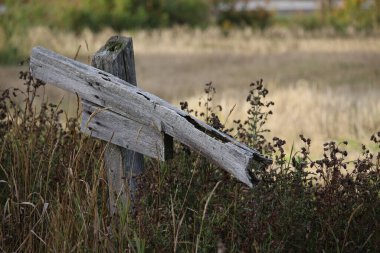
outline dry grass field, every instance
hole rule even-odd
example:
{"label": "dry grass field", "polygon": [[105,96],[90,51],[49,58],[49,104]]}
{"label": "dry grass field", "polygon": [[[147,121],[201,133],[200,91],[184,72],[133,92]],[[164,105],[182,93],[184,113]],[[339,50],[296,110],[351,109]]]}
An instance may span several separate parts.
{"label": "dry grass field", "polygon": [[[194,108],[202,96],[204,83],[212,81],[217,90],[215,101],[223,106],[222,119],[236,103],[235,109],[228,121],[245,117],[247,108],[245,101],[250,82],[263,78],[270,92],[268,99],[275,101],[274,114],[268,123],[272,135],[281,137],[287,140],[289,149],[293,141],[297,143],[299,134],[303,133],[313,140],[314,152],[318,152],[323,142],[331,139],[342,140],[347,138],[350,142],[350,148],[357,149],[360,142],[368,143],[369,135],[380,130],[380,37],[350,37],[344,38],[326,34],[314,35],[291,32],[274,28],[264,33],[252,32],[251,30],[233,31],[227,36],[218,30],[211,28],[207,30],[192,30],[184,28],[155,31],[126,32],[122,35],[133,36],[134,42],[138,82],[140,87],[178,105],[180,101],[188,100]],[[41,26],[30,31],[23,40],[15,38],[15,43],[24,53],[28,53],[33,46],[41,45],[56,51],[69,57],[74,57],[80,45],[79,60],[88,63],[91,56],[114,32],[108,29],[96,34],[86,31],[80,34],[53,32]],[[17,77],[19,70],[26,67],[5,66],[0,68],[0,89],[21,84]],[[75,111],[76,97],[48,86],[46,92],[52,100],[58,100],[64,97],[63,108],[71,112]]]}
{"label": "dry grass field", "polygon": [[[248,124],[238,126],[237,139],[273,158],[273,164],[265,169],[250,168],[248,173],[257,178],[255,187],[250,189],[203,159],[197,150],[191,151],[179,144],[174,145],[175,158],[164,163],[145,158],[145,173],[137,177],[139,185],[134,203],[117,201],[118,212],[114,215],[108,210],[109,174],[103,162],[107,144],[79,132],[80,114],[77,110],[77,97],[49,85],[40,87],[39,82],[22,74],[26,80],[19,80],[19,71],[25,71],[27,66],[0,66],[0,89],[24,86],[30,88],[27,94],[18,91],[0,93],[0,252],[211,252],[218,248],[218,252],[289,252],[297,251],[326,252],[379,252],[380,238],[380,37],[338,37],[333,34],[306,34],[272,28],[264,33],[249,31],[231,31],[229,37],[216,29],[200,30],[175,28],[170,30],[143,31],[123,34],[134,37],[138,86],[178,105],[182,101],[188,101],[190,108],[196,108],[199,100],[208,99],[202,94],[214,95],[208,83],[212,81],[217,90],[213,101],[215,109],[221,103],[220,121],[230,126],[234,119],[244,119],[250,109]],[[96,35],[86,30],[80,34],[52,32],[44,28],[35,28],[21,38],[13,37],[13,44],[27,55],[33,46],[41,45],[72,58],[80,46],[78,60],[88,63],[91,56],[114,32],[108,29]],[[263,102],[266,92],[260,82],[249,84],[261,78],[270,91]],[[263,125],[273,131],[264,137],[259,135]],[[220,127],[220,123],[213,114],[207,122]],[[35,97],[35,87],[39,87],[40,102]],[[275,106],[268,108],[269,100],[275,101]],[[245,100],[253,103],[250,108]],[[269,122],[263,123],[269,114]],[[207,115],[212,115],[208,108]]]}

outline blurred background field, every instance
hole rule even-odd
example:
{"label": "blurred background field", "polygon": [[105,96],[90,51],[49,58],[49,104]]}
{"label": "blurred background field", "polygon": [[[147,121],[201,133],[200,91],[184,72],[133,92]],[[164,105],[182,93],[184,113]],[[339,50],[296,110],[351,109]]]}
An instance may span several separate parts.
{"label": "blurred background field", "polygon": [[[269,136],[279,136],[287,140],[289,150],[293,141],[297,143],[299,134],[303,133],[313,140],[313,145],[319,148],[324,141],[349,139],[351,149],[358,149],[361,142],[367,143],[370,135],[380,129],[380,66],[379,1],[364,1],[352,0],[332,2],[317,2],[315,10],[294,11],[289,13],[263,8],[250,8],[248,3],[256,1],[210,1],[200,0],[162,1],[147,0],[141,1],[71,1],[65,5],[60,1],[0,1],[7,8],[1,13],[0,42],[0,59],[3,64],[0,68],[0,89],[22,85],[17,77],[20,70],[25,70],[26,66],[18,66],[16,62],[27,58],[32,46],[41,45],[69,57],[88,63],[95,51],[101,47],[111,35],[120,34],[134,38],[138,84],[142,88],[178,105],[180,101],[188,100],[194,108],[203,94],[204,83],[212,81],[217,90],[215,102],[222,105],[221,119],[225,118],[231,108],[236,106],[227,123],[245,117],[248,106],[245,102],[250,83],[262,77],[270,92],[269,98],[275,102],[274,114],[268,122]],[[58,101],[63,97],[63,108],[70,114],[76,112],[76,96],[48,86],[45,93],[53,101]]]}
{"label": "blurred background field", "polygon": [[[12,87],[30,90],[27,94],[10,89],[0,95],[0,252],[214,252],[217,246],[219,252],[296,252],[308,250],[312,252],[379,252],[380,242],[380,49],[380,0],[72,0],[0,0],[0,91]],[[130,212],[130,203],[118,203],[120,214],[114,216],[107,209],[109,187],[103,160],[106,144],[79,132],[80,114],[77,110],[78,98],[51,85],[41,86],[24,71],[28,70],[27,59],[32,47],[40,45],[90,65],[92,55],[114,34],[132,36],[134,43],[138,86],[179,106],[181,101],[188,101],[190,107],[198,110],[198,102],[214,94],[211,86],[205,89],[205,84],[211,82],[216,89],[213,105],[218,112],[217,103],[224,109],[218,114],[222,123],[231,126],[234,120],[253,117],[248,123],[231,132],[240,140],[273,158],[273,164],[264,170],[249,171],[262,180],[253,189],[249,189],[193,152],[176,143],[174,160],[163,163],[145,158],[145,172],[139,179],[136,212]],[[262,78],[269,95],[259,81],[250,88],[250,83]],[[213,115],[205,121],[221,126]],[[250,91],[252,106],[247,105],[247,96]],[[38,87],[40,98],[35,98],[34,90]],[[262,132],[262,128],[268,128],[272,132]],[[267,134],[263,138],[255,133]]]}

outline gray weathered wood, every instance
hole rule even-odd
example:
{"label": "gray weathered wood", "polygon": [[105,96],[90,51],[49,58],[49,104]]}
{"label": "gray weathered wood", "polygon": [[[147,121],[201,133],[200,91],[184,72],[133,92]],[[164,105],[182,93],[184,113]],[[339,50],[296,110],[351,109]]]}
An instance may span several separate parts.
{"label": "gray weathered wood", "polygon": [[103,71],[56,54],[44,48],[37,47],[32,50],[30,65],[33,76],[46,82],[52,83],[61,88],[77,93],[83,98],[95,104],[105,107],[110,107],[112,111],[140,123],[148,125],[153,124],[160,131],[173,137],[201,154],[249,186],[253,186],[249,170],[253,168],[258,169],[272,162],[255,150],[250,148],[227,135],[213,128],[163,100]]}
{"label": "gray weathered wood", "polygon": [[164,134],[153,126],[149,126],[139,123],[121,115],[105,109],[88,101],[83,101],[82,104],[83,109],[82,118],[81,131],[99,139],[103,140],[127,149],[133,146],[133,150],[140,153],[144,153],[144,155],[164,161],[172,157],[172,138],[169,136]]}
{"label": "gray weathered wood", "polygon": [[[134,177],[142,173],[144,165],[144,156],[138,151],[149,151],[144,153],[162,160],[164,159],[164,144],[161,132],[150,126],[143,125],[110,111],[105,110],[103,107],[84,100],[82,104],[83,106],[82,123],[81,127],[82,131],[91,133],[95,137],[111,142],[106,149],[104,157],[105,165],[107,172],[109,191],[109,200],[110,212],[112,215],[116,213],[118,203],[127,203],[128,195],[133,199],[136,189],[136,183]],[[94,56],[92,60],[92,66],[103,70],[128,82],[133,85],[137,86],[132,39],[119,36],[113,36],[107,42]],[[133,146],[135,151],[127,150],[128,146]]]}
{"label": "gray weathered wood", "polygon": [[[113,140],[107,147],[104,156],[109,192],[109,203],[111,216],[116,213],[118,203],[126,204],[130,195],[132,202],[136,191],[136,187],[135,176],[141,174],[144,168],[144,156],[136,151],[143,151],[147,154],[162,159],[164,158],[164,142],[160,132],[150,126],[145,126],[137,123],[99,106],[88,101],[83,101],[82,127],[82,131],[89,132],[96,137],[108,141]],[[124,80],[136,86],[137,85],[134,58],[132,39],[119,36],[113,36],[107,42],[94,56],[92,60],[92,65]],[[133,145],[134,151],[125,148]]]}

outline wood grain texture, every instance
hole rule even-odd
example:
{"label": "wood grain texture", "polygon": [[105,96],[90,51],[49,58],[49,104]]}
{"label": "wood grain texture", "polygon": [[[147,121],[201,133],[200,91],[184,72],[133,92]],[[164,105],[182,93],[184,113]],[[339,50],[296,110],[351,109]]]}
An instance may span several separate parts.
{"label": "wood grain texture", "polygon": [[227,135],[213,128],[156,96],[146,92],[118,78],[93,67],[77,62],[40,47],[36,47],[32,50],[30,66],[33,76],[46,82],[54,84],[59,87],[78,94],[83,98],[95,104],[111,108],[110,110],[123,116],[128,117],[139,123],[148,125],[152,124],[160,131],[171,136],[207,158],[233,175],[242,182],[251,187],[253,186],[250,169],[261,169],[272,161],[264,157],[255,150],[250,148]]}
{"label": "wood grain texture", "polygon": [[[117,207],[118,203],[126,205],[130,196],[130,202],[133,206],[135,193],[137,187],[135,177],[141,174],[144,168],[144,156],[137,151],[144,151],[144,153],[162,159],[164,158],[164,153],[162,133],[156,130],[151,126],[143,125],[110,111],[105,110],[102,106],[94,104],[89,101],[82,100],[83,109],[81,130],[89,133],[96,137],[110,142],[105,151],[104,158],[108,181],[109,191],[109,205],[111,215],[117,213]],[[112,36],[103,47],[97,51],[92,60],[92,66],[101,69],[130,83],[135,86],[137,85],[134,59],[133,45],[132,40],[133,39],[119,36]],[[133,150],[126,149],[133,146]]]}
{"label": "wood grain texture", "polygon": [[131,149],[144,155],[164,161],[170,159],[172,156],[172,141],[170,136],[164,134],[153,126],[139,123],[126,117],[100,107],[88,101],[82,101],[83,112],[82,113],[82,118],[81,131],[99,139],[103,140],[127,149]]}
{"label": "wood grain texture", "polygon": [[[151,157],[157,158],[163,161],[173,155],[166,152],[172,151],[172,143],[169,138],[152,124],[148,125],[140,124],[135,121],[130,120],[126,116],[122,121],[119,115],[109,111],[105,111],[103,107],[87,102],[86,107],[91,107],[91,112],[100,111],[102,113],[97,113],[91,116],[90,125],[91,130],[98,138],[110,141],[110,132],[115,134],[122,138],[112,138],[111,143],[139,152]],[[93,57],[92,65],[122,79],[135,86],[137,86],[134,58],[132,38],[120,36],[112,36],[107,42]],[[85,116],[82,120],[82,126],[86,126],[86,122],[90,118]],[[111,115],[115,115],[115,124],[113,124]],[[170,145],[165,150],[165,143]],[[89,131],[89,129],[83,129],[83,131]],[[105,124],[98,124],[102,122]]]}

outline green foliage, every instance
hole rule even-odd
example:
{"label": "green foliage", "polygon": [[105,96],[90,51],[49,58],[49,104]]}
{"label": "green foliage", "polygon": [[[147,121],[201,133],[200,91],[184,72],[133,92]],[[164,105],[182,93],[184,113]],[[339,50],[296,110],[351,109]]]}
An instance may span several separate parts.
{"label": "green foliage", "polygon": [[292,27],[297,26],[295,27],[300,27],[306,31],[317,31],[325,26],[322,19],[321,19],[320,15],[312,14],[308,15],[298,15],[290,17],[286,16],[282,17],[276,16],[278,17],[274,17],[274,21],[273,22],[282,26],[288,27]]}
{"label": "green foliage", "polygon": [[365,5],[367,1],[361,0],[344,0],[344,4],[343,7],[332,11],[328,17],[328,23],[332,25],[337,31],[343,32],[350,26],[358,30],[369,30],[373,29],[373,26],[380,20],[376,20],[376,7],[372,6],[366,7]]}
{"label": "green foliage", "polygon": [[26,28],[35,25],[47,25],[54,28],[67,29],[78,31],[88,26],[91,30],[97,31],[104,27],[111,27],[118,31],[125,29],[148,28],[153,28],[171,26],[177,24],[184,24],[192,26],[200,26],[208,23],[210,6],[206,0],[182,0],[178,1],[168,0],[121,0],[103,1],[105,0],[64,2],[60,1],[26,1],[17,0],[5,2],[8,8],[6,14],[0,17],[2,21],[2,25],[5,25],[5,21],[9,21],[7,30],[12,30],[16,27],[21,28]]}
{"label": "green foliage", "polygon": [[13,64],[17,63],[20,58],[20,55],[17,48],[11,45],[10,46],[8,42],[0,51],[0,64]]}
{"label": "green foliage", "polygon": [[372,136],[371,140],[379,150],[375,154],[362,145],[362,154],[354,161],[347,161],[346,142],[328,142],[323,145],[324,156],[315,160],[309,158],[311,139],[299,135],[303,145],[300,149],[293,148],[290,154],[284,152],[285,141],[275,137],[271,140],[265,139],[265,122],[270,115],[273,102],[267,100],[268,92],[261,80],[250,85],[251,89],[246,99],[250,106],[246,120],[235,122],[235,129],[226,129],[217,116],[224,110],[221,106],[213,104],[215,89],[210,82],[205,86],[206,99],[200,101],[198,110],[190,109],[185,101],[181,103],[182,108],[197,115],[213,126],[264,152],[273,159],[273,164],[266,169],[250,171],[258,179],[255,187],[251,190],[233,178],[228,173],[217,168],[199,155],[178,143],[175,144],[175,159],[163,164],[147,158],[145,174],[139,178],[139,188],[135,210],[131,212],[128,204],[119,203],[119,214],[111,217],[107,209],[108,189],[102,158],[106,144],[79,132],[80,112],[73,118],[67,118],[58,105],[52,104],[43,99],[41,103],[37,103],[38,89],[44,89],[44,84],[32,78],[28,72],[21,72],[20,77],[25,83],[25,90],[7,89],[0,94],[0,224],[0,250],[6,252],[165,252],[211,252],[218,248],[225,248],[227,252],[285,251],[340,252],[378,252],[380,243],[380,132]]}
{"label": "green foliage", "polygon": [[[265,29],[278,19],[273,19],[273,14],[263,9],[235,11],[232,6],[233,1],[220,0],[216,1],[198,0],[115,0],[106,1],[102,0],[68,1],[50,0],[30,1],[16,0],[6,0],[7,11],[0,16],[0,24],[6,33],[8,39],[13,33],[21,33],[29,27],[39,25],[49,26],[50,28],[65,29],[79,31],[87,26],[94,31],[98,31],[104,27],[111,27],[116,30],[166,27],[176,25],[203,26],[211,24],[215,21],[226,31],[233,27],[249,26],[254,28]],[[332,26],[338,31],[344,31],[351,26],[358,30],[372,30],[380,21],[380,5],[378,0],[374,1],[373,5],[366,7],[366,1],[360,0],[345,0],[342,8],[328,9],[321,15],[304,15],[300,18],[296,15],[292,16],[286,23],[297,23],[309,30],[326,26]],[[224,3],[231,7],[224,11],[217,11],[219,3]]]}
{"label": "green foliage", "polygon": [[5,1],[8,10],[0,16],[0,29],[4,34],[4,44],[0,50],[0,63],[15,63],[20,56],[15,39],[26,33],[30,27],[42,25],[54,29],[74,31],[79,32],[85,28],[89,28],[96,32],[106,27],[110,27],[117,31],[129,29],[145,29],[167,27],[177,25],[188,25],[194,27],[203,27],[209,23],[210,15],[210,4],[205,0],[181,0],[177,1],[169,0],[113,0],[109,1],[101,0],[71,1],[49,0],[34,1],[12,0]]}
{"label": "green foliage", "polygon": [[206,25],[209,21],[210,11],[210,7],[207,1],[201,0],[203,1],[195,0],[186,0],[170,1],[166,0],[164,4],[164,8],[168,15],[170,21],[174,24],[178,24],[182,25],[186,24],[192,26],[197,26],[201,25],[202,26]]}
{"label": "green foliage", "polygon": [[194,26],[204,25],[207,21],[209,16],[209,5],[203,0],[182,0],[178,1],[164,0],[149,0],[139,1],[133,0],[125,1],[115,0],[101,3],[98,8],[92,4],[86,5],[83,10],[72,10],[71,16],[75,17],[72,21],[71,28],[79,29],[88,26],[94,30],[98,30],[104,26],[109,26],[117,30],[141,28],[153,28],[169,26],[177,24],[184,24]]}
{"label": "green foliage", "polygon": [[[87,27],[96,32],[106,27],[110,27],[119,32],[126,29],[153,29],[178,25],[185,25],[193,27],[203,27],[217,24],[227,36],[232,29],[243,27],[250,27],[263,30],[274,24],[283,25],[287,27],[299,26],[308,31],[322,30],[326,27],[331,27],[340,34],[344,34],[363,31],[369,33],[378,29],[380,21],[380,0],[375,0],[368,6],[368,1],[360,0],[344,0],[342,8],[328,8],[320,13],[306,14],[300,15],[296,14],[284,17],[263,9],[235,11],[232,5],[236,1],[226,0],[99,0],[70,1],[52,0],[5,0],[6,12],[0,15],[0,29],[4,41],[0,50],[0,64],[15,63],[21,57],[18,43],[19,37],[28,32],[28,28],[42,25],[54,30],[55,29],[80,32]],[[223,11],[219,10],[221,2],[230,8]]]}
{"label": "green foliage", "polygon": [[231,9],[223,12],[218,16],[218,24],[225,28],[227,26],[233,26],[242,27],[247,26],[255,28],[259,28],[263,30],[268,27],[271,23],[272,14],[270,12],[263,9],[253,10],[249,10],[237,11]]}

